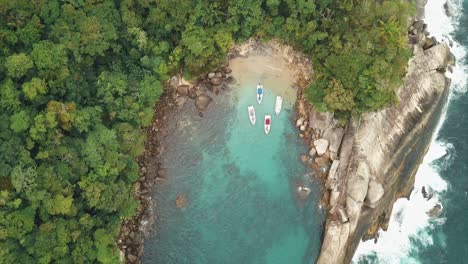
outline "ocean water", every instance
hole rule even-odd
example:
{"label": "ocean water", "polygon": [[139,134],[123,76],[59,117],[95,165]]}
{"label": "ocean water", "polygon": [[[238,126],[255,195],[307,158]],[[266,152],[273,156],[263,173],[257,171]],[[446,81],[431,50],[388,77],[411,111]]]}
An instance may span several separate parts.
{"label": "ocean water", "polygon": [[[409,199],[400,199],[395,204],[388,231],[380,233],[380,238],[376,245],[372,240],[360,244],[352,262],[359,263],[468,263],[468,110],[468,97],[467,90],[468,70],[467,59],[468,39],[468,0],[429,0],[425,9],[425,20],[432,35],[436,36],[438,40],[445,41],[452,44],[451,50],[457,58],[457,66],[448,75],[452,80],[448,103],[443,113],[429,150],[417,173],[414,189]],[[444,206],[443,214],[436,218],[429,218],[425,212],[438,203]],[[422,197],[422,186],[431,187],[434,191],[434,196],[428,201]]]}
{"label": "ocean water", "polygon": [[[203,117],[199,117],[193,109],[192,101],[188,101],[177,114],[177,119],[168,129],[168,148],[163,156],[162,164],[168,171],[168,179],[157,187],[153,198],[156,204],[155,211],[158,217],[153,235],[145,241],[143,263],[189,264],[206,263],[314,263],[318,255],[322,234],[324,214],[318,206],[320,198],[319,182],[310,180],[307,175],[310,171],[298,158],[307,151],[297,136],[297,131],[293,125],[295,89],[290,88],[292,80],[287,69],[270,58],[261,56],[231,61],[234,76],[238,82],[230,90],[216,97]],[[299,200],[295,190],[299,184],[308,186],[313,190],[307,200]],[[255,99],[257,81],[264,81],[265,89],[264,101],[259,106]],[[277,94],[283,95],[283,110],[279,116],[274,115],[274,103]],[[247,110],[249,105],[255,105],[257,120],[255,127],[249,123]],[[271,131],[269,135],[264,134],[263,123],[265,114],[272,115]],[[182,194],[187,196],[187,207],[180,209],[175,207],[175,198]]]}

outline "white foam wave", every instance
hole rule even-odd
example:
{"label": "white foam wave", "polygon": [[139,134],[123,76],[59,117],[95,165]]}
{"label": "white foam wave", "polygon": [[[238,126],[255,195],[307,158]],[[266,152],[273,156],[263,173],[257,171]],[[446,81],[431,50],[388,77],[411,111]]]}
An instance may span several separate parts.
{"label": "white foam wave", "polygon": [[[451,97],[459,93],[463,93],[467,91],[467,82],[468,66],[465,58],[467,54],[466,48],[464,47],[454,40],[454,34],[459,24],[459,20],[463,13],[463,0],[429,0],[425,8],[425,21],[428,25],[428,30],[432,36],[434,36],[440,41],[444,41],[451,44],[451,51],[457,59],[457,66],[453,68],[453,73],[447,72],[447,76],[452,80],[451,90],[455,93],[451,93]],[[443,7],[445,3],[447,7]],[[446,16],[448,12],[450,16]]]}
{"label": "white foam wave", "polygon": [[[414,189],[409,199],[398,199],[394,206],[387,232],[380,231],[377,244],[372,241],[360,242],[352,262],[359,262],[363,260],[377,259],[377,263],[420,263],[413,257],[417,255],[417,248],[411,246],[416,243],[428,246],[433,244],[432,232],[436,226],[441,225],[445,222],[445,218],[441,217],[434,219],[428,216],[426,212],[441,201],[443,192],[449,188],[448,183],[442,179],[433,163],[437,160],[443,159],[441,166],[450,165],[451,155],[455,150],[452,145],[437,141],[435,137],[415,177]],[[428,25],[428,31],[440,41],[445,41],[451,45],[451,51],[457,59],[457,65],[453,69],[453,73],[447,72],[447,76],[452,80],[449,97],[449,103],[452,97],[467,91],[468,66],[465,59],[467,53],[465,47],[456,42],[453,35],[458,26],[459,19],[463,14],[462,0],[429,0],[425,8],[425,21]],[[434,192],[434,196],[428,201],[422,195],[422,186],[430,186]],[[446,117],[447,106],[443,111],[438,125],[435,131],[436,136]],[[447,12],[443,6],[447,3]]]}

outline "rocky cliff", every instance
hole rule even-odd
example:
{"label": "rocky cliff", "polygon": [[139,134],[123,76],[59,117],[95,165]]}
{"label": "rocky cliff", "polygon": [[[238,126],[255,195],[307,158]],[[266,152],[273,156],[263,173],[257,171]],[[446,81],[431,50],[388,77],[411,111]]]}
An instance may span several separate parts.
{"label": "rocky cliff", "polygon": [[447,98],[449,82],[444,73],[449,64],[453,63],[453,58],[446,43],[438,43],[433,39],[426,37],[424,23],[417,20],[409,30],[409,35],[414,51],[414,57],[409,61],[408,70],[404,84],[398,91],[399,104],[379,112],[366,114],[358,120],[353,118],[345,128],[340,127],[329,114],[323,114],[316,111],[301,100],[298,103],[298,122],[307,120],[308,128],[304,129],[300,126],[304,138],[310,137],[312,167],[322,177],[326,188],[323,201],[328,211],[323,243],[318,261],[321,264],[350,262],[361,238],[369,239],[374,237],[379,228],[386,229],[395,199],[408,197],[413,187],[415,173],[426,152],[442,108]]}

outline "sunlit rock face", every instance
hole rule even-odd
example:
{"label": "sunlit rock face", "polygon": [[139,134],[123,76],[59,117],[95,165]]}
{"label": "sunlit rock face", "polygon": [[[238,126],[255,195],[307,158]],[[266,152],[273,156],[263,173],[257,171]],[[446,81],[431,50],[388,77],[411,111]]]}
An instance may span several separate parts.
{"label": "sunlit rock face", "polygon": [[[450,59],[450,50],[444,42],[424,50],[421,45],[414,46],[414,56],[410,61],[404,85],[398,90],[399,104],[376,113],[365,114],[360,120],[352,120],[348,125],[340,145],[338,155],[340,162],[334,177],[336,182],[330,190],[331,194],[329,211],[323,243],[318,263],[349,263],[360,240],[364,234],[373,235],[369,230],[377,230],[379,226],[385,228],[394,202],[397,198],[409,195],[414,181],[414,174],[426,150],[442,107],[446,103],[449,81],[443,73]],[[335,207],[344,209],[348,218],[343,218],[339,210],[334,210]],[[332,130],[333,122],[327,122],[330,126],[323,130]],[[313,118],[309,123],[314,123]]]}

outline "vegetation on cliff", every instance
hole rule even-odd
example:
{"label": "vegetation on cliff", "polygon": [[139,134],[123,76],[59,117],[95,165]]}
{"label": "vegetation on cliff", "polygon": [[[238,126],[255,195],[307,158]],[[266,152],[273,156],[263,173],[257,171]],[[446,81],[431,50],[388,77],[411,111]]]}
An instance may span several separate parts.
{"label": "vegetation on cliff", "polygon": [[121,220],[135,214],[137,204],[132,195],[131,186],[138,178],[138,167],[134,159],[143,149],[144,136],[140,129],[151,124],[152,107],[162,92],[162,82],[181,68],[187,76],[194,76],[216,67],[225,61],[227,52],[232,45],[252,37],[281,39],[312,57],[316,72],[315,81],[307,91],[308,97],[323,110],[333,111],[342,116],[377,109],[395,101],[394,91],[401,81],[409,54],[406,45],[405,21],[410,8],[406,1],[390,0],[380,4],[368,0],[354,1],[323,0],[209,1],[130,0],[60,1],[56,0],[12,1],[0,0],[0,259],[5,263],[118,263],[118,253],[115,242]]}

